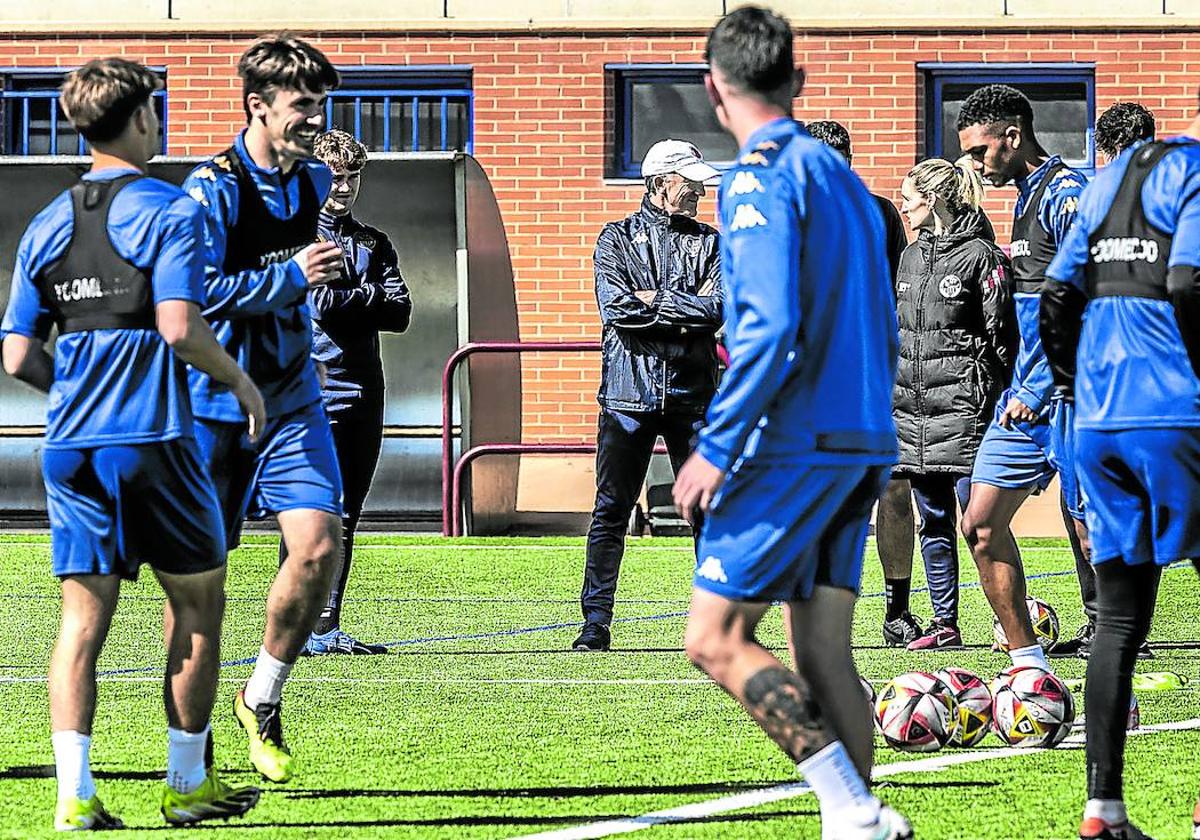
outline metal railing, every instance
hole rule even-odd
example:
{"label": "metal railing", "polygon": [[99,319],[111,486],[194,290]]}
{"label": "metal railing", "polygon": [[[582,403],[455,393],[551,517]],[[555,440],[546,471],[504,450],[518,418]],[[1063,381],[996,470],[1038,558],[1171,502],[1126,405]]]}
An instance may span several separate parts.
{"label": "metal railing", "polygon": [[462,536],[462,502],[461,483],[466,470],[474,460],[486,455],[539,454],[586,454],[595,452],[595,444],[547,443],[485,443],[472,447],[455,462],[453,448],[453,382],[458,366],[472,355],[480,353],[492,354],[538,352],[596,352],[602,349],[601,343],[594,341],[559,342],[475,342],[466,344],[459,348],[447,359],[442,379],[442,536]]}
{"label": "metal railing", "polygon": [[[326,124],[347,131],[362,142],[364,134],[364,105],[381,105],[382,116],[366,116],[366,122],[380,122],[379,131],[371,131],[372,137],[379,136],[381,140],[370,144],[373,151],[459,151],[458,142],[451,143],[449,132],[451,105],[465,106],[463,121],[465,125],[464,152],[473,152],[473,91],[469,88],[450,88],[437,90],[394,88],[385,89],[348,87],[331,91],[326,101]],[[439,145],[435,148],[421,149],[420,137],[425,124],[420,115],[421,105],[432,104],[437,114]],[[393,105],[401,114],[406,103],[411,111],[407,117],[409,136],[408,149],[401,149],[393,140],[393,117]],[[334,106],[348,103],[353,106],[353,114],[349,124],[336,124],[334,120]]]}
{"label": "metal railing", "polygon": [[[86,141],[67,120],[58,102],[59,91],[56,87],[21,90],[0,90],[0,99],[3,103],[6,117],[15,123],[16,132],[13,147],[4,149],[4,153],[25,156],[31,155],[31,138],[35,135],[34,123],[42,117],[33,113],[33,103],[45,104],[48,142],[48,151],[44,154],[55,155],[84,155],[86,151]],[[166,153],[167,138],[166,99],[165,89],[153,95],[162,102],[161,119],[162,153]],[[59,151],[59,136],[60,122],[75,138],[75,148],[67,151]],[[9,145],[6,137],[5,146]]]}

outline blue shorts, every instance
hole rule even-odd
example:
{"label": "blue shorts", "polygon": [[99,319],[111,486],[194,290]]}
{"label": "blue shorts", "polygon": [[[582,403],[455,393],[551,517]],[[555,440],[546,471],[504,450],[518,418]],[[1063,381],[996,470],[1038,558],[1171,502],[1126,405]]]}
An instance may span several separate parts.
{"label": "blue shorts", "polygon": [[749,462],[736,467],[719,492],[703,524],[698,550],[694,586],[735,601],[795,601],[810,598],[815,585],[834,586],[858,592],[871,510],[886,483],[890,468],[877,465],[759,465]]}
{"label": "blue shorts", "polygon": [[1120,558],[1129,565],[1153,562],[1163,567],[1175,561],[1200,557],[1200,457],[1200,428],[1181,429],[1145,429],[1109,431],[1085,429],[1076,431],[1076,454],[1081,482],[1087,502],[1087,522],[1091,539],[1093,565]]}
{"label": "blue shorts", "polygon": [[251,444],[245,433],[246,425],[196,418],[196,436],[204,461],[215,484],[225,525],[226,542],[230,551],[238,545],[243,521],[247,518],[264,518],[267,514],[296,509],[313,509],[342,517],[342,483],[329,422],[321,404],[317,402],[289,414],[269,418],[263,435],[257,444]]}
{"label": "blue shorts", "polygon": [[1085,504],[1078,474],[1074,435],[1075,406],[1072,401],[1056,400],[1052,403],[1050,418],[1050,427],[1051,431],[1049,461],[1058,474],[1061,488],[1069,514],[1076,520],[1083,521]]}
{"label": "blue shorts", "polygon": [[53,573],[57,576],[115,574],[130,580],[136,579],[141,562],[168,574],[193,574],[221,567],[226,562],[224,533],[214,486],[204,469],[195,440],[186,438],[157,443],[73,449],[46,449],[43,454],[43,471],[51,529]]}

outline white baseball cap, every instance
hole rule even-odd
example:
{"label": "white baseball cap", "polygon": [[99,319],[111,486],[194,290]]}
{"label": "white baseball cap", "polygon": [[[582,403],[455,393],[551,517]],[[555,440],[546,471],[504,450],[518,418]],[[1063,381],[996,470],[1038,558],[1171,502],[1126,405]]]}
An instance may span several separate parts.
{"label": "white baseball cap", "polygon": [[659,175],[674,173],[693,181],[706,182],[720,177],[721,172],[705,162],[699,150],[690,142],[667,138],[656,143],[648,150],[641,164],[641,174],[643,178]]}

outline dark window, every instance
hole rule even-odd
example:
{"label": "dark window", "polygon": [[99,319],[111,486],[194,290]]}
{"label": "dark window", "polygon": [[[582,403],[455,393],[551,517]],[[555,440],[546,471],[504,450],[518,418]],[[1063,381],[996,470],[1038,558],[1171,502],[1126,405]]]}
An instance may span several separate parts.
{"label": "dark window", "polygon": [[919,64],[918,68],[926,73],[926,147],[928,155],[956,159],[961,153],[955,124],[963,102],[976,88],[993,83],[1008,84],[1022,91],[1031,101],[1034,113],[1034,128],[1040,143],[1049,153],[1061,155],[1066,162],[1083,169],[1093,169],[1095,165],[1093,129],[1095,119],[1094,64],[1051,65],[1047,64]]}
{"label": "dark window", "polygon": [[[3,154],[22,156],[45,155],[82,155],[87,151],[85,142],[66,117],[58,101],[59,89],[67,73],[73,68],[48,70],[40,68],[35,70],[12,69],[0,74],[2,109],[0,113]],[[161,149],[165,154],[167,133],[166,108],[166,87],[153,95],[160,122]],[[151,68],[166,81],[164,68]]]}
{"label": "dark window", "polygon": [[697,146],[707,161],[717,166],[732,164],[737,154],[736,142],[719,124],[702,82],[707,69],[704,65],[610,65],[607,69],[610,75],[613,106],[614,128],[609,159],[608,175],[612,177],[640,178],[640,163],[650,146],[660,140],[670,138],[686,140]]}
{"label": "dark window", "polygon": [[342,78],[341,87],[330,93],[326,108],[327,126],[350,132],[372,151],[472,151],[473,98],[471,68],[462,66],[436,67],[393,66],[383,67],[355,67],[338,68]]}

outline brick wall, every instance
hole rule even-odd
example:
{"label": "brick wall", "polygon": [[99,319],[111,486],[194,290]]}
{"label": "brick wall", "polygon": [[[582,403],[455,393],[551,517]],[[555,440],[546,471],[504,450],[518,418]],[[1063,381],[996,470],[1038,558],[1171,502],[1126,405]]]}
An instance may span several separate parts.
{"label": "brick wall", "polygon": [[[475,154],[490,176],[504,214],[515,273],[523,339],[549,340],[599,336],[589,256],[601,224],[629,213],[639,201],[640,185],[605,184],[605,63],[695,62],[701,60],[703,32],[627,35],[384,35],[313,37],[337,64],[466,64],[475,68]],[[810,78],[796,115],[804,119],[835,118],[847,125],[854,140],[855,166],[874,191],[894,197],[903,174],[922,154],[924,129],[919,61],[998,62],[1095,61],[1097,110],[1121,98],[1140,101],[1156,112],[1162,133],[1178,133],[1194,113],[1200,70],[1200,29],[1192,32],[964,31],[898,34],[814,33],[799,35],[796,46]],[[170,153],[199,154],[220,149],[243,123],[235,63],[249,36],[61,37],[0,38],[0,66],[69,65],[96,55],[119,54],[168,68],[170,84]],[[598,364],[594,356],[555,358],[532,356],[525,359],[525,438],[581,441],[593,435]],[[987,201],[1002,237],[1007,235],[1011,190],[997,190]],[[702,204],[702,216],[711,220],[713,204]]]}

